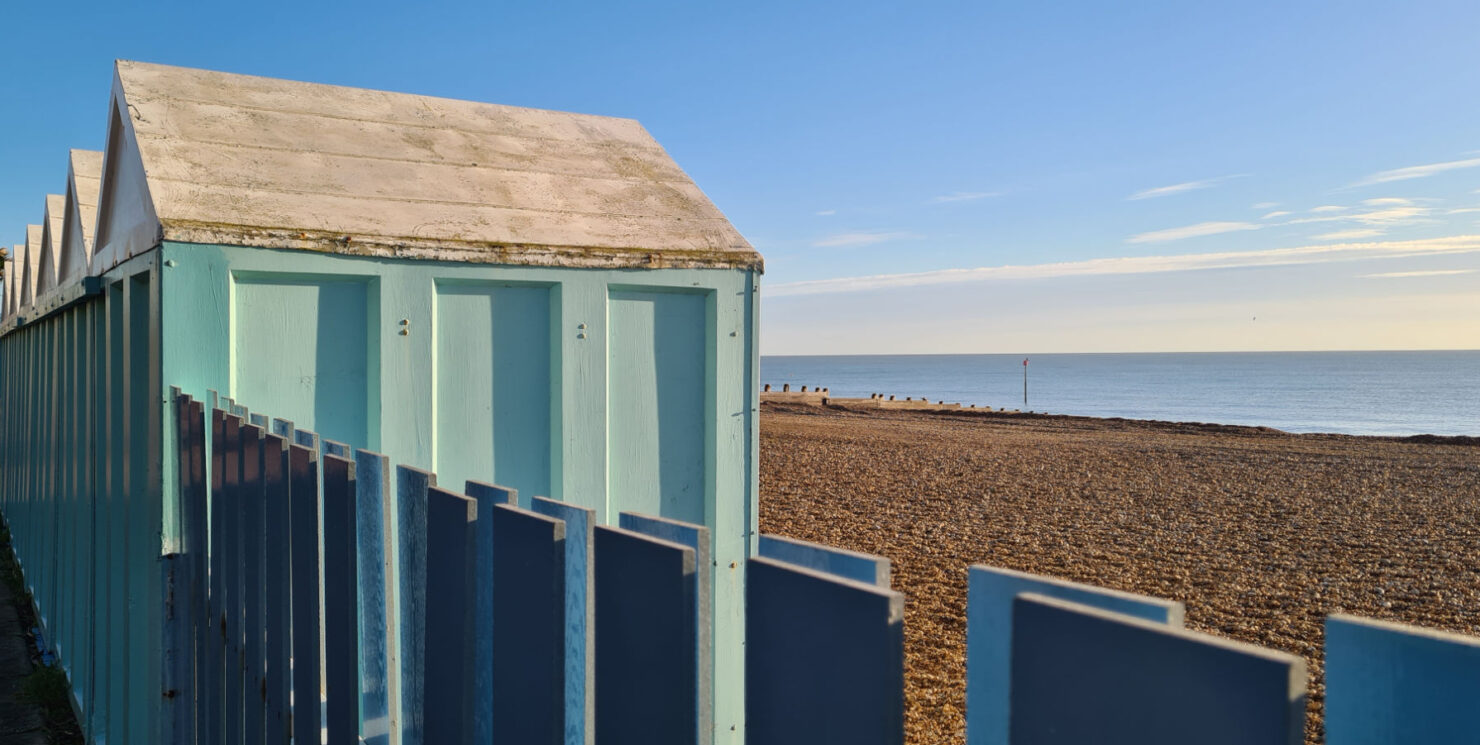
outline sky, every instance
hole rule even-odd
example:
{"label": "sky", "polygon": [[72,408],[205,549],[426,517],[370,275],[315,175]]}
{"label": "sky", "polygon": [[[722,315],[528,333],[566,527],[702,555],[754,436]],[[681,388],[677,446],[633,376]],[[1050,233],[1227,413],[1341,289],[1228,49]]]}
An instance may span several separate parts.
{"label": "sky", "polygon": [[114,58],[639,119],[765,258],[760,333],[763,354],[996,353],[1478,348],[1480,332],[1480,2],[1013,3],[1000,2],[622,3],[290,3],[5,3],[0,9],[0,96],[10,104],[0,124],[0,242],[24,242],[24,225],[40,222],[45,194],[64,190],[68,148],[102,149]]}

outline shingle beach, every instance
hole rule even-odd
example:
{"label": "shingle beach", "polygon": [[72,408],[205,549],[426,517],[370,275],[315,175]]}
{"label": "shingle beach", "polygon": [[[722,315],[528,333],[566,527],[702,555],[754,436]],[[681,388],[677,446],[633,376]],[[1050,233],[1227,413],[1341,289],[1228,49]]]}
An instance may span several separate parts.
{"label": "shingle beach", "polygon": [[1310,667],[1307,743],[1321,742],[1322,620],[1327,613],[1342,612],[1480,635],[1480,438],[1391,438],[1290,434],[1259,428],[1028,415],[883,412],[766,404],[761,419],[761,530],[885,556],[894,561],[894,588],[906,594],[906,729],[911,745],[964,742],[965,568],[979,562],[1185,602],[1187,627],[1304,656]]}

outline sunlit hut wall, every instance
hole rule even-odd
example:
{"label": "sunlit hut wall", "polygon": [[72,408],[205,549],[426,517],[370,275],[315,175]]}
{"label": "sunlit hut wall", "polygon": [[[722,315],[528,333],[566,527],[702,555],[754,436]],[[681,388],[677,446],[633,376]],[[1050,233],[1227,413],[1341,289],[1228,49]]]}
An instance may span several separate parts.
{"label": "sunlit hut wall", "polygon": [[[714,540],[715,728],[724,742],[743,736],[743,570],[756,530],[757,304],[761,258],[636,121],[119,62],[114,85],[92,271],[142,280],[109,284],[147,292],[149,333],[155,404],[171,384],[199,397],[211,388],[329,438],[433,470],[442,485],[460,489],[466,479],[489,481],[593,508],[608,524],[628,510],[708,525]],[[176,532],[168,478],[158,520],[166,550]],[[160,405],[151,412],[150,431],[170,436]]]}

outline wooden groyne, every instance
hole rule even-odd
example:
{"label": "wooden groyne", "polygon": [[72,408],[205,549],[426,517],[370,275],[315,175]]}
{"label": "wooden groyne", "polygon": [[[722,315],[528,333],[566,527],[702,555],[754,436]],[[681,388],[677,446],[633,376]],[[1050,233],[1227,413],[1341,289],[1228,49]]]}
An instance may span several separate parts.
{"label": "wooden groyne", "polygon": [[791,403],[824,406],[839,406],[858,409],[941,411],[963,410],[968,411],[992,411],[1010,413],[1022,413],[1016,409],[994,409],[990,407],[979,407],[974,404],[948,403],[942,400],[932,401],[926,397],[898,396],[875,393],[866,398],[840,398],[832,397],[828,388],[802,385],[798,390],[793,390],[791,384],[783,384],[780,391],[773,390],[772,384],[765,384],[759,397],[763,403]]}

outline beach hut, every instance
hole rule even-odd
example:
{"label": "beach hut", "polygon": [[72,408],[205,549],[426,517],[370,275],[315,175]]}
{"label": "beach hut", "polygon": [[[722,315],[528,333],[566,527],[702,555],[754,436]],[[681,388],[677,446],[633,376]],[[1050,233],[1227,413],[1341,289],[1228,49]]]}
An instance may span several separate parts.
{"label": "beach hut", "polygon": [[[757,298],[763,260],[643,127],[634,120],[511,107],[120,61],[116,66],[102,162],[72,153],[59,297],[45,316],[0,324],[0,347],[10,375],[48,349],[68,350],[41,379],[73,381],[78,399],[58,399],[80,429],[99,433],[75,466],[97,516],[98,541],[76,545],[74,572],[89,572],[100,593],[85,599],[104,656],[86,666],[84,727],[117,741],[147,742],[158,734],[160,555],[173,550],[179,532],[167,391],[175,386],[201,400],[209,389],[334,440],[434,472],[440,484],[456,489],[472,478],[592,508],[599,521],[615,525],[621,512],[640,512],[709,527],[713,598],[714,729],[721,743],[743,737],[743,575],[757,526]],[[88,187],[95,162],[99,173],[94,240],[88,244]],[[4,403],[10,411],[38,392],[11,387]],[[27,266],[34,277],[42,243],[38,227]]]}
{"label": "beach hut", "polygon": [[17,245],[8,252],[4,260],[3,287],[3,297],[0,297],[0,320],[9,316],[14,312],[16,296],[15,289],[18,285],[16,281],[16,257],[20,254],[22,247]]}
{"label": "beach hut", "polygon": [[101,179],[103,153],[99,151],[74,150],[69,153],[68,179],[63,227],[61,231],[61,250],[57,274],[57,285],[62,286],[78,283],[89,272]]}
{"label": "beach hut", "polygon": [[61,195],[46,195],[41,238],[41,251],[38,265],[39,269],[34,290],[36,300],[44,297],[57,288],[57,272],[60,256],[66,198]]}
{"label": "beach hut", "polygon": [[18,297],[18,310],[23,310],[29,307],[36,297],[36,289],[39,276],[43,229],[41,225],[26,225],[26,240],[20,257],[21,285]]}

